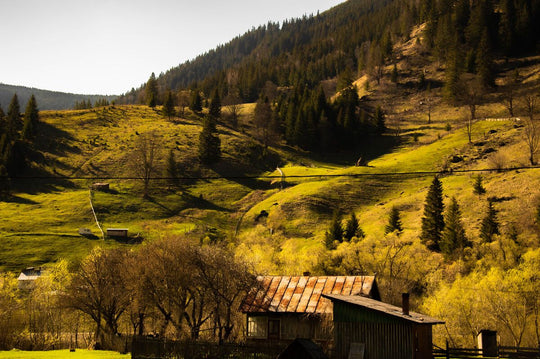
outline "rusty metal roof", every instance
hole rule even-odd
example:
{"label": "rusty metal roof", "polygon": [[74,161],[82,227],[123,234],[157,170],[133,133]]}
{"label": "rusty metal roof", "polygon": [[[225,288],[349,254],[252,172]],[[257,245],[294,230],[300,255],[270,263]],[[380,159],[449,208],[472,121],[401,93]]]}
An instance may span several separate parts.
{"label": "rusty metal roof", "polygon": [[411,312],[408,315],[404,314],[402,308],[390,304],[364,297],[359,296],[341,295],[336,295],[329,294],[323,296],[333,301],[339,301],[369,309],[381,313],[413,322],[423,324],[444,324],[444,322],[435,318],[433,318],[423,314]]}
{"label": "rusty metal roof", "polygon": [[374,276],[258,276],[258,282],[259,286],[251,291],[242,302],[240,310],[245,313],[279,312],[284,313],[330,313],[332,309],[330,301],[321,295],[326,294],[335,294],[351,296],[367,296],[379,299],[378,290]]}

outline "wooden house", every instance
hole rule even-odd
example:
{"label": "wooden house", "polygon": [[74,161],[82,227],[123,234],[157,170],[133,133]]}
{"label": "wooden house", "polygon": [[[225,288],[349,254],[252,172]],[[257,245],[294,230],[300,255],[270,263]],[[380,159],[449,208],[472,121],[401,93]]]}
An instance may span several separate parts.
{"label": "wooden house", "polygon": [[333,302],[333,315],[334,339],[332,357],[337,359],[348,358],[352,346],[362,346],[365,359],[432,359],[432,325],[445,323],[425,315],[409,311],[408,294],[403,296],[403,304],[401,308],[383,302],[360,296],[340,295],[329,294],[323,296]]}
{"label": "wooden house", "polygon": [[261,341],[279,343],[289,343],[297,338],[311,339],[324,345],[332,341],[331,319],[332,309],[331,301],[323,297],[324,294],[336,294],[352,296],[366,296],[378,300],[380,296],[375,277],[371,276],[262,276],[258,278],[258,286],[250,291],[242,303],[240,309],[247,317],[246,334],[248,341]]}
{"label": "wooden house", "polygon": [[22,290],[32,290],[35,285],[35,280],[36,280],[43,275],[43,271],[41,267],[27,267],[22,271],[18,277],[18,288]]}
{"label": "wooden house", "polygon": [[128,229],[126,228],[107,228],[106,232],[108,237],[121,238],[127,238],[128,236]]}

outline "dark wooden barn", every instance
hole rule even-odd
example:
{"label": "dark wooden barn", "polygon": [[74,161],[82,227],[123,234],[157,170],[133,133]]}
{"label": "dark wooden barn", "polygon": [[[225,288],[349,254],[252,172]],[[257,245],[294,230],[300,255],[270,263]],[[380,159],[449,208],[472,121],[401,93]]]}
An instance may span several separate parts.
{"label": "dark wooden barn", "polygon": [[432,325],[445,323],[425,315],[409,311],[408,295],[404,295],[403,306],[399,307],[361,296],[333,295],[323,295],[332,301],[333,305],[334,342],[332,357],[338,359],[347,358],[353,342],[364,346],[364,359],[432,359]]}
{"label": "dark wooden barn", "polygon": [[332,341],[332,306],[330,300],[322,297],[323,294],[337,294],[353,296],[366,296],[376,299],[380,299],[377,283],[374,276],[266,276],[257,278],[259,285],[250,292],[241,305],[240,310],[247,315],[247,341],[260,341],[286,344],[297,338],[311,339],[324,346]]}

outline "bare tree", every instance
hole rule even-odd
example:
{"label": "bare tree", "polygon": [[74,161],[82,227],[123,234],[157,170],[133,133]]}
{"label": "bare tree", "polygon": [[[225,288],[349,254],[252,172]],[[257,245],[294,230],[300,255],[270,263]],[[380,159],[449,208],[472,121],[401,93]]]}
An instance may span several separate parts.
{"label": "bare tree", "polygon": [[473,126],[477,118],[477,111],[484,94],[484,90],[479,80],[475,77],[469,77],[467,76],[460,79],[457,85],[457,100],[468,108],[469,114],[465,119],[465,125],[469,143],[472,143],[472,138]]}
{"label": "bare tree", "polygon": [[134,160],[133,164],[136,175],[143,183],[143,197],[148,199],[149,195],[150,182],[153,175],[157,173],[158,140],[155,133],[151,132],[151,133],[142,134],[139,136],[135,145],[134,154]]}
{"label": "bare tree", "polygon": [[241,100],[238,93],[238,89],[235,88],[230,90],[228,95],[223,99],[223,103],[227,111],[232,127],[236,129],[238,126],[238,122],[240,114],[241,105]]}
{"label": "bare tree", "polygon": [[514,117],[514,110],[515,94],[516,88],[519,83],[519,74],[517,70],[515,70],[511,77],[507,78],[505,82],[505,86],[503,90],[504,92],[504,101],[509,113],[509,117]]}
{"label": "bare tree", "polygon": [[529,160],[531,165],[536,165],[536,161],[535,156],[540,148],[540,130],[536,121],[534,117],[536,109],[537,103],[537,99],[536,95],[526,95],[524,98],[525,106],[527,113],[527,119],[525,120],[525,124],[524,133],[525,141],[527,145],[529,153]]}
{"label": "bare tree", "polygon": [[119,319],[129,306],[129,300],[123,279],[119,274],[124,268],[125,251],[121,249],[105,250],[98,248],[83,260],[66,291],[64,301],[68,307],[79,311],[91,317],[96,325],[95,336],[96,344],[111,344],[119,331]]}
{"label": "bare tree", "polygon": [[220,343],[229,340],[235,326],[234,315],[237,311],[240,301],[257,283],[256,278],[252,273],[247,263],[235,258],[234,253],[224,247],[218,246],[206,246],[201,248],[197,252],[193,262],[196,269],[200,285],[209,289],[211,296],[211,302],[213,306],[213,313],[218,339]]}
{"label": "bare tree", "polygon": [[186,108],[189,107],[190,101],[190,92],[186,90],[183,90],[178,92],[178,98],[177,98],[179,106],[181,111],[179,115],[183,117],[184,117]]}

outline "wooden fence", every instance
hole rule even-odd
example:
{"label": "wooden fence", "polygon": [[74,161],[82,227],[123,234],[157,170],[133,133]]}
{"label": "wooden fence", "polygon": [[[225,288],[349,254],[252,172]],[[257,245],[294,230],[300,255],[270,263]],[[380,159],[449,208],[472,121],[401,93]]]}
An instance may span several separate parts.
{"label": "wooden fence", "polygon": [[433,350],[433,358],[460,359],[477,359],[481,358],[490,359],[508,358],[513,359],[540,359],[540,348],[529,348],[513,347],[499,346],[497,352],[498,352],[497,356],[484,356],[482,349],[470,348],[448,348],[444,349],[436,346]]}
{"label": "wooden fence", "polygon": [[220,345],[213,343],[182,341],[170,341],[166,340],[141,337],[133,338],[132,347],[132,359],[159,359],[163,358],[172,359],[216,359],[220,358],[243,359],[275,359],[284,348],[260,345],[230,344],[229,343]]}

